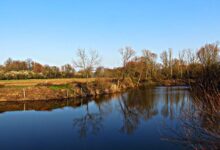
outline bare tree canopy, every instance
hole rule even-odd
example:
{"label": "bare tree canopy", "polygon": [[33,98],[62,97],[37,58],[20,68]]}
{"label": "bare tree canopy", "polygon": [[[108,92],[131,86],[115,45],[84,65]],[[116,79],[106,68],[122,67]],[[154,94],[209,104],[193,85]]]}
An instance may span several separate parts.
{"label": "bare tree canopy", "polygon": [[119,51],[121,55],[123,64],[123,67],[127,65],[126,64],[135,56],[135,50],[130,47],[126,47],[119,50]]}
{"label": "bare tree canopy", "polygon": [[128,69],[126,67],[127,65],[135,55],[135,50],[134,50],[130,47],[126,47],[119,50],[120,55],[121,53],[123,67],[122,70],[122,78],[124,79],[127,73],[128,76],[129,72],[128,74]]}
{"label": "bare tree canopy", "polygon": [[157,56],[157,54],[152,52],[149,50],[143,50],[142,53],[143,53],[143,57],[144,57],[146,61],[151,62],[156,62]]}
{"label": "bare tree canopy", "polygon": [[161,59],[165,68],[169,67],[168,66],[168,56],[167,51],[163,51],[160,56]]}
{"label": "bare tree canopy", "polygon": [[77,53],[78,60],[74,60],[73,63],[76,68],[79,68],[84,71],[86,76],[88,77],[89,73],[90,72],[92,71],[100,64],[101,60],[101,59],[97,51],[93,50],[88,54],[87,54],[85,49],[79,49],[78,48]]}
{"label": "bare tree canopy", "polygon": [[219,60],[219,56],[220,48],[218,47],[218,43],[214,44],[206,44],[205,46],[201,47],[197,53],[198,58],[201,63],[205,66],[207,66],[217,63]]}

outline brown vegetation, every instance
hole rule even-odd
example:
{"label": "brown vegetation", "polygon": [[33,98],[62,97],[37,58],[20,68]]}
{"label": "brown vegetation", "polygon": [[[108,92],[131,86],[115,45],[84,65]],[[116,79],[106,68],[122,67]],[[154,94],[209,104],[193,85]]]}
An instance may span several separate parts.
{"label": "brown vegetation", "polygon": [[31,86],[42,85],[46,84],[59,85],[66,84],[74,82],[81,83],[86,83],[87,81],[90,82],[95,80],[95,78],[83,79],[85,78],[67,78],[65,79],[38,79],[22,80],[2,80],[0,81],[0,85],[4,86],[5,87],[12,87]]}
{"label": "brown vegetation", "polygon": [[[220,98],[220,70],[219,53],[220,49],[219,49],[217,44],[208,44],[198,49],[197,56],[200,65],[198,74],[193,83],[190,83],[191,87],[191,91],[193,98],[192,103],[192,107],[187,110],[183,111],[182,117],[180,119],[180,126],[184,131],[180,131],[175,129],[170,129],[174,135],[165,139],[173,142],[179,142],[184,144],[188,146],[192,149],[216,149],[216,150],[220,148]],[[194,62],[187,66],[187,74],[190,74],[190,68],[198,69],[194,67],[199,65],[194,61],[191,62]],[[196,57],[192,57],[193,61]]]}
{"label": "brown vegetation", "polygon": [[42,82],[35,80],[33,82],[29,83],[17,83],[11,84],[7,84],[6,82],[6,87],[0,88],[0,101],[9,101],[30,100],[46,100],[61,99],[78,97],[82,97],[95,96],[114,93],[121,92],[126,89],[134,87],[134,86],[131,80],[127,79],[122,80],[110,79],[107,78],[103,79],[88,79],[90,80],[82,79],[80,80],[78,79],[74,81],[73,79],[69,80],[66,79],[66,80],[55,82],[59,79],[46,82]]}

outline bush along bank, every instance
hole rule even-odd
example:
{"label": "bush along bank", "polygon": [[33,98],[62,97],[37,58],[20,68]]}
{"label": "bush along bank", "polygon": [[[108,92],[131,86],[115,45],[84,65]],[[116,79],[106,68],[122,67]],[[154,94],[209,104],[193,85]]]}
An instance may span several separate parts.
{"label": "bush along bank", "polygon": [[95,81],[80,83],[75,82],[66,84],[58,85],[47,83],[42,83],[35,86],[25,87],[4,87],[0,88],[0,101],[13,101],[34,100],[48,100],[61,99],[83,97],[94,97],[99,95],[103,95],[117,93],[122,92],[128,89],[137,87],[133,84],[133,83],[131,79],[127,78],[123,80],[110,79],[112,80],[98,79],[95,80]]}

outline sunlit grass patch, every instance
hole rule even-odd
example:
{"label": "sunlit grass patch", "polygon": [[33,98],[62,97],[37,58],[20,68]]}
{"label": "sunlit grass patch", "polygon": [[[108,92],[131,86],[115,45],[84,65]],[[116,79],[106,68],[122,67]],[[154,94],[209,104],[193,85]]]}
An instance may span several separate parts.
{"label": "sunlit grass patch", "polygon": [[65,84],[63,85],[53,85],[49,86],[50,89],[55,90],[69,89],[70,88],[69,85]]}

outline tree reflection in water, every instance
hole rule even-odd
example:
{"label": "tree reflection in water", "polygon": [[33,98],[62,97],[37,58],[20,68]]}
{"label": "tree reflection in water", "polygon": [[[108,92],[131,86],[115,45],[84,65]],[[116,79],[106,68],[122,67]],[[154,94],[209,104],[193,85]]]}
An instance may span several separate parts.
{"label": "tree reflection in water", "polygon": [[[139,125],[141,120],[147,121],[155,116],[160,115],[164,118],[169,117],[171,120],[175,118],[174,114],[176,115],[182,111],[185,108],[186,102],[185,98],[188,93],[186,93],[186,89],[176,88],[155,88],[149,87],[151,88],[146,88],[133,90],[126,92],[126,93],[116,97],[117,109],[118,113],[121,114],[122,120],[122,124],[120,128],[120,132],[127,134],[131,134],[137,129]],[[79,129],[79,133],[81,137],[86,137],[89,131],[93,134],[97,134],[99,130],[103,127],[102,124],[103,119],[113,110],[111,103],[110,105],[112,99],[109,96],[104,98],[99,98],[94,101],[97,107],[98,112],[90,112],[89,107],[89,103],[86,104],[85,115],[81,116],[82,117],[74,119],[74,125]]]}
{"label": "tree reflection in water", "polygon": [[125,133],[131,134],[137,127],[139,123],[139,113],[135,108],[131,107],[130,108],[126,98],[126,95],[122,95],[119,100],[119,104],[121,113],[123,117],[123,124],[120,130],[121,131]]}
{"label": "tree reflection in water", "polygon": [[[115,96],[113,95],[109,96],[105,96],[95,100],[94,102],[95,102],[98,109],[98,112],[94,112],[90,111],[89,106],[89,101],[87,100],[85,112],[85,114],[78,118],[75,118],[74,121],[73,125],[78,129],[79,134],[81,138],[86,138],[88,134],[91,134],[96,135],[103,127],[103,123],[102,125],[103,118],[107,115],[112,111],[111,105],[106,105],[103,103],[108,103],[107,100],[111,99],[109,98]],[[100,101],[101,100],[103,101]]]}
{"label": "tree reflection in water", "polygon": [[84,115],[81,117],[74,119],[74,126],[75,126],[79,128],[79,133],[80,137],[86,137],[89,131],[91,131],[92,134],[97,134],[98,132],[102,127],[102,120],[103,118],[100,112],[98,113],[93,113],[89,111],[89,102],[88,104],[87,102],[86,107],[85,115]]}
{"label": "tree reflection in water", "polygon": [[[85,137],[89,134],[97,134],[104,126],[104,119],[111,115],[113,109],[117,115],[119,114],[122,119],[119,125],[119,131],[125,134],[133,134],[138,128],[141,123],[146,122],[155,117],[158,119],[159,116],[158,124],[154,124],[156,126],[162,122],[162,125],[158,125],[161,135],[161,140],[184,143],[183,144],[195,149],[199,149],[203,148],[210,149],[218,148],[220,139],[219,135],[220,129],[219,123],[220,119],[219,111],[214,114],[209,111],[203,106],[199,106],[202,105],[194,102],[188,90],[184,87],[160,87],[156,88],[149,88],[133,90],[126,92],[126,93],[116,97],[113,99],[109,97],[97,99],[91,103],[96,105],[96,109],[89,110],[89,103],[86,104],[85,111],[85,115],[81,116],[82,117],[74,119],[74,125],[78,130],[81,137]],[[203,109],[199,111],[198,107]]]}
{"label": "tree reflection in water", "polygon": [[141,119],[145,120],[146,121],[157,114],[158,113],[157,106],[157,102],[158,102],[155,97],[156,95],[151,87],[150,89],[145,89],[139,90],[141,89],[133,90],[131,91],[126,94],[122,95],[119,99],[119,109],[122,115],[123,121],[123,123],[120,131],[127,134],[131,134],[137,129]]}
{"label": "tree reflection in water", "polygon": [[[200,100],[204,98],[201,94],[199,97],[200,101],[196,100],[194,100],[198,98],[197,96],[192,98],[191,96],[191,100],[188,103],[188,107],[182,107],[181,105],[181,112],[178,117],[178,124],[175,125],[177,126],[170,126],[169,123],[166,123],[163,129],[162,138],[160,139],[165,140],[171,142],[176,142],[181,143],[187,147],[191,149],[216,149],[216,150],[220,148],[220,120],[219,105],[217,110],[216,107],[213,112],[213,109],[206,103],[209,103],[207,99],[205,100]],[[189,97],[186,98],[189,99]]]}

